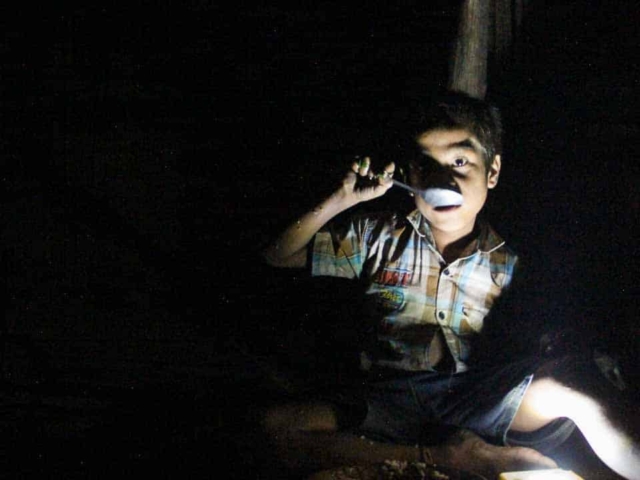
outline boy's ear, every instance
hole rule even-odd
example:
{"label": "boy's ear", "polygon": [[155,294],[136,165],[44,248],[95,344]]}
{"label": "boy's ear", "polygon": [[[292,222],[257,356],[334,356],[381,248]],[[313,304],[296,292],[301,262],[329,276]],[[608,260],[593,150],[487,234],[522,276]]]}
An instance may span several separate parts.
{"label": "boy's ear", "polygon": [[496,155],[493,160],[489,167],[487,175],[488,187],[489,189],[493,189],[498,183],[499,176],[501,167],[501,155]]}

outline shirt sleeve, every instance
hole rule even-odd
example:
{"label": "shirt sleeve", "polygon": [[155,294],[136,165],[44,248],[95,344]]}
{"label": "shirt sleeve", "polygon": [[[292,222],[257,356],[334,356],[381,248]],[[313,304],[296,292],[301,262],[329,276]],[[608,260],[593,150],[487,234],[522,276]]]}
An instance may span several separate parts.
{"label": "shirt sleeve", "polygon": [[364,261],[366,260],[368,251],[366,237],[370,223],[368,219],[357,217],[343,222],[332,221],[316,234],[313,242],[311,262],[311,275],[316,276],[328,276],[352,279],[359,278],[362,273]]}
{"label": "shirt sleeve", "polygon": [[517,273],[519,270],[519,258],[508,246],[503,246],[491,254],[491,262],[490,266],[491,270],[492,280],[500,289],[504,290],[508,288],[514,279],[520,277]]}
{"label": "shirt sleeve", "polygon": [[514,278],[519,277],[520,264],[519,257],[512,251],[510,249],[505,262],[505,278],[503,286],[502,284],[503,290],[510,286],[514,279]]}

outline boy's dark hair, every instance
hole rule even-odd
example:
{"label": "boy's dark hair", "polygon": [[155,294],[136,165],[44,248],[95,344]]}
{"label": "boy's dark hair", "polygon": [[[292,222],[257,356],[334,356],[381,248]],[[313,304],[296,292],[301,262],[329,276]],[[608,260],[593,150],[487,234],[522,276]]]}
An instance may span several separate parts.
{"label": "boy's dark hair", "polygon": [[483,154],[485,165],[488,169],[495,156],[502,153],[502,139],[503,131],[501,115],[498,108],[483,100],[471,97],[461,92],[452,91],[438,97],[429,108],[424,111],[418,120],[416,136],[431,130],[440,129],[450,130],[459,128],[467,130],[478,139],[484,150]]}

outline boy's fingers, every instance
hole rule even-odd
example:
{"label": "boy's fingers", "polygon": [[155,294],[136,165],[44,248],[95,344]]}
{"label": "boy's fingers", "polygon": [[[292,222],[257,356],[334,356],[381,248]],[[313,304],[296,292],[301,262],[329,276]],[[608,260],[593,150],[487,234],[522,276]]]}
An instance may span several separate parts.
{"label": "boy's fingers", "polygon": [[385,185],[391,183],[395,170],[395,165],[392,161],[391,163],[387,164],[384,169],[381,173],[377,175],[377,177],[382,185]]}
{"label": "boy's fingers", "polygon": [[[352,163],[348,175],[345,179],[345,185],[351,185],[355,178],[355,176],[350,178],[349,177],[354,174],[361,177],[366,177],[370,180],[375,181],[378,185],[371,192],[375,192],[374,196],[378,196],[385,192],[393,183],[392,178],[395,171],[395,164],[391,162],[387,164],[382,172],[375,174],[371,169],[371,158],[368,156],[361,158],[357,155]],[[378,190],[378,187],[385,187],[381,190]]]}
{"label": "boy's fingers", "polygon": [[359,168],[357,172],[358,174],[362,176],[366,176],[368,174],[370,165],[370,157],[367,156],[362,159],[359,164]]}
{"label": "boy's fingers", "polygon": [[391,177],[395,171],[395,164],[394,162],[390,162],[390,163],[386,165],[384,171],[390,173]]}
{"label": "boy's fingers", "polygon": [[361,171],[366,172],[370,165],[370,157],[363,157],[356,155],[353,162],[351,166],[351,170],[358,174],[362,174]]}

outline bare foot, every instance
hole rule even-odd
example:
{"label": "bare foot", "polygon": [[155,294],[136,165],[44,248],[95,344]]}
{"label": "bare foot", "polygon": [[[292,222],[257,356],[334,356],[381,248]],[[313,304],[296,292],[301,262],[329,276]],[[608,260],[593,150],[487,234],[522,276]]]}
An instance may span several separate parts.
{"label": "bare foot", "polygon": [[495,477],[503,472],[533,469],[558,468],[556,462],[550,458],[543,455],[534,449],[522,447],[502,447],[489,444],[475,434],[469,431],[460,431],[454,435],[443,449],[433,448],[432,452],[435,463],[478,473],[488,477]]}

